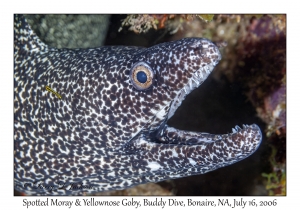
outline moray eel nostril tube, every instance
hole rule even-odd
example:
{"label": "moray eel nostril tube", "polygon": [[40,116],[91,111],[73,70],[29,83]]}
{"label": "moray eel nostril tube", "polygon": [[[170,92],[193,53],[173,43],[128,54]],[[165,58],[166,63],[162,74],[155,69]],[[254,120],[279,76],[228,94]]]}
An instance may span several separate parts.
{"label": "moray eel nostril tube", "polygon": [[167,121],[174,113],[186,96],[193,90],[201,85],[221,59],[219,49],[209,40],[202,38],[186,38],[181,40],[159,44],[149,48],[117,46],[113,47],[101,47],[93,49],[55,49],[44,44],[32,31],[23,16],[16,15],[14,25],[14,177],[15,189],[27,194],[42,195],[62,195],[71,194],[76,195],[86,192],[93,192],[122,189],[142,183],[159,181],[209,172],[244,159],[257,150],[262,138],[261,131],[257,125],[245,125],[241,128],[236,126],[230,134],[218,135],[180,130],[168,126]]}

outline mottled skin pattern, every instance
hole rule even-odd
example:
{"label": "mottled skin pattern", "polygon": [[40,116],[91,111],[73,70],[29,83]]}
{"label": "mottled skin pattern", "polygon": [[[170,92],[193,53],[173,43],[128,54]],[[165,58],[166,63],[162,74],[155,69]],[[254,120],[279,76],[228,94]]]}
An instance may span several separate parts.
{"label": "mottled skin pattern", "polygon": [[[241,160],[252,154],[258,147],[262,138],[260,129],[255,125],[236,127],[231,134],[217,135],[179,130],[167,126],[166,122],[174,113],[186,96],[204,81],[221,58],[218,48],[209,40],[201,38],[188,38],[173,42],[164,43],[148,48],[126,47],[103,47],[92,49],[81,49],[75,50],[50,48],[39,40],[22,16],[15,16],[14,32],[14,171],[15,189],[27,194],[56,195],[91,193],[101,191],[122,189],[139,184],[205,173]],[[146,64],[150,67],[153,74],[151,87],[145,90],[138,90],[132,83],[130,69],[138,61]],[[54,94],[46,90],[47,85],[62,97],[61,100]]]}

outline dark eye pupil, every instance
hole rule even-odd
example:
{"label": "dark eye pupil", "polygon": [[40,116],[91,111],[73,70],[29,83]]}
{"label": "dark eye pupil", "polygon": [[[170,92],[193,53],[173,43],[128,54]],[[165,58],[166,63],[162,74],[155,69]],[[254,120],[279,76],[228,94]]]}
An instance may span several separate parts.
{"label": "dark eye pupil", "polygon": [[142,71],[141,71],[137,73],[137,80],[141,83],[145,83],[147,81],[147,77],[146,73],[145,73]]}

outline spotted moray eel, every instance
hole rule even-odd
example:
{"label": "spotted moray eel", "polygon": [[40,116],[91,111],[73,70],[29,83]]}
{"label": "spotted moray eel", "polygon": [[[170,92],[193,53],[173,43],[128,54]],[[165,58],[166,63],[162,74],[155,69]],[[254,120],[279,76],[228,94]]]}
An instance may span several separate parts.
{"label": "spotted moray eel", "polygon": [[257,125],[245,125],[241,128],[237,126],[228,134],[218,135],[180,130],[167,126],[167,120],[171,117],[187,95],[193,90],[201,85],[221,59],[221,54],[215,44],[205,38],[187,38],[171,42],[159,44],[149,48],[117,46],[106,46],[93,49],[58,49],[49,47],[38,38],[22,16],[16,14],[14,24],[14,186],[16,190],[29,195],[79,195],[85,192],[92,193],[101,191],[118,190],[149,182],[154,182],[205,173],[237,162],[249,156],[259,147],[262,137],[261,131]]}

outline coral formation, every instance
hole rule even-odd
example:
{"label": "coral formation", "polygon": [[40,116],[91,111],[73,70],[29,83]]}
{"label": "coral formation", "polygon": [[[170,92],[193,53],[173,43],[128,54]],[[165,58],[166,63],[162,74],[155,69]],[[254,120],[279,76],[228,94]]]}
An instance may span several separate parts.
{"label": "coral formation", "polygon": [[143,14],[136,14],[134,15],[128,15],[122,22],[121,26],[119,29],[120,32],[122,30],[124,26],[129,26],[128,30],[134,31],[136,33],[145,33],[152,28],[156,30],[159,29],[168,28],[166,29],[172,32],[170,33],[175,33],[180,27],[182,22],[189,21],[191,21],[198,17],[206,22],[208,22],[212,20],[214,16],[215,15],[204,15],[206,14],[198,15],[193,15],[189,14],[189,15],[182,14],[178,15],[172,14],[163,14],[159,15],[157,14],[153,15]]}
{"label": "coral formation", "polygon": [[119,29],[120,32],[122,30],[124,26],[129,26],[128,30],[134,31],[135,33],[139,33],[146,32],[150,29],[152,28],[157,29],[157,22],[154,16],[148,15],[128,15],[124,21],[123,19],[122,25]]}
{"label": "coral formation", "polygon": [[[245,84],[245,89],[249,99],[256,108],[258,115],[267,125],[266,134],[268,142],[272,149],[272,154],[270,158],[270,162],[272,167],[272,172],[268,174],[264,172],[264,176],[268,178],[266,187],[271,195],[285,195],[285,177],[286,166],[285,162],[286,150],[286,83],[286,43],[285,16],[283,15],[278,17],[264,16],[260,18],[252,18],[248,27],[246,36],[241,39],[238,49],[238,53],[240,56],[239,60],[241,64],[236,70],[234,79],[239,80]],[[246,77],[247,73],[253,75],[252,77]]]}

